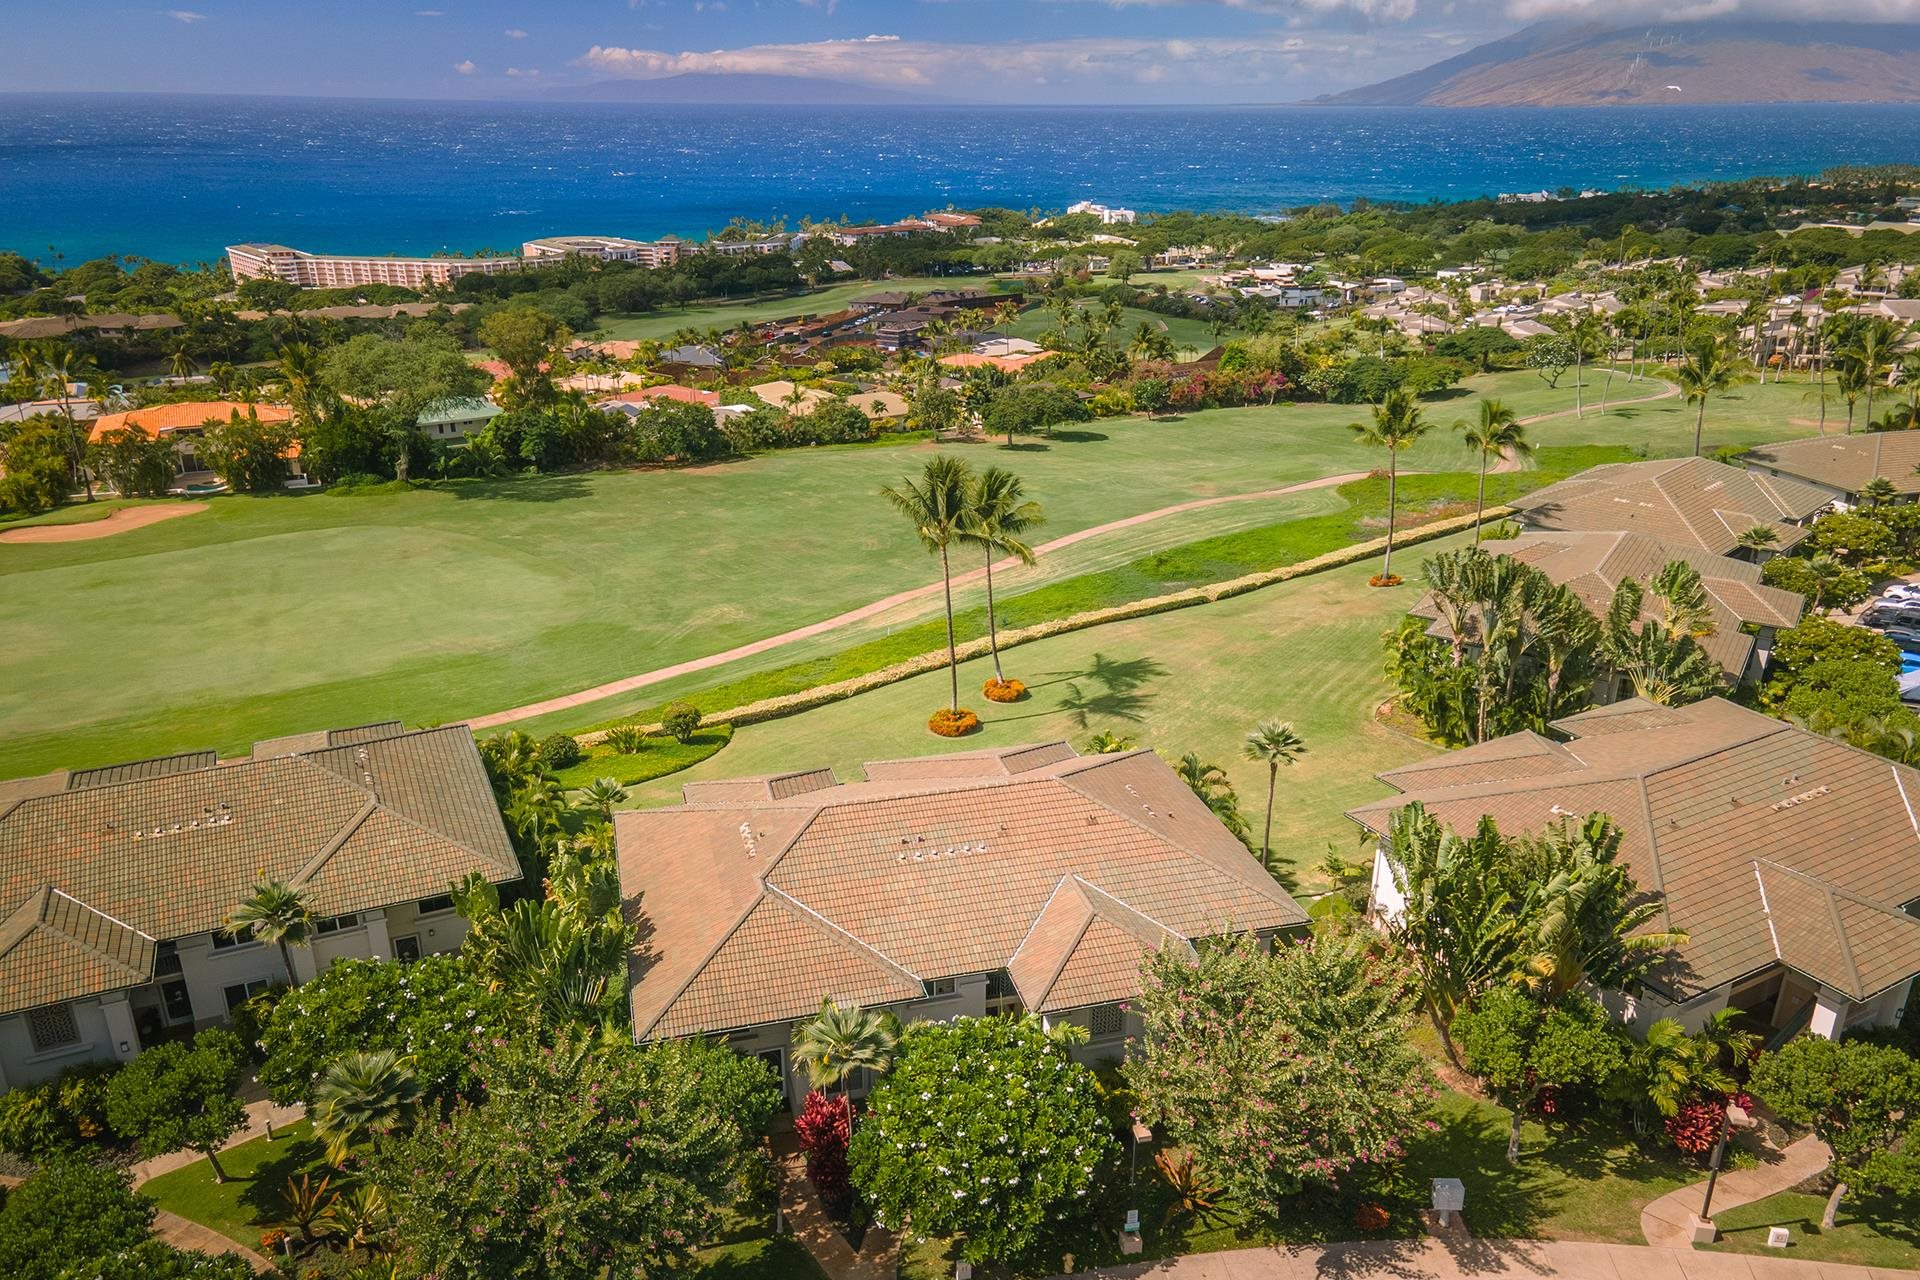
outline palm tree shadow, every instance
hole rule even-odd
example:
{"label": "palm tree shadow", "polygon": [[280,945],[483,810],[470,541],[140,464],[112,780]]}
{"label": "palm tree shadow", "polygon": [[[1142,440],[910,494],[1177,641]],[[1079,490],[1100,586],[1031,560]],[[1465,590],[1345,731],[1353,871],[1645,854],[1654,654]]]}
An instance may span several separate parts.
{"label": "palm tree shadow", "polygon": [[1081,681],[1070,680],[1058,707],[1070,717],[1076,728],[1085,730],[1094,716],[1137,723],[1144,719],[1144,712],[1154,696],[1143,689],[1150,681],[1166,673],[1166,667],[1151,658],[1116,660],[1096,652]]}

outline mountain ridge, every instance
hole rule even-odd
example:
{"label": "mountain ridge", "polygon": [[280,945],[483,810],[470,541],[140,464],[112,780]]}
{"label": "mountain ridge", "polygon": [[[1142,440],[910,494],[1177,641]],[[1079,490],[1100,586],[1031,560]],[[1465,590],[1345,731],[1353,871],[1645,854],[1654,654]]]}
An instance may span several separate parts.
{"label": "mountain ridge", "polygon": [[1543,21],[1403,76],[1311,100],[1313,105],[1490,107],[1811,102],[1920,102],[1920,25],[1904,24],[1756,22],[1733,18],[1681,23],[1623,25]]}

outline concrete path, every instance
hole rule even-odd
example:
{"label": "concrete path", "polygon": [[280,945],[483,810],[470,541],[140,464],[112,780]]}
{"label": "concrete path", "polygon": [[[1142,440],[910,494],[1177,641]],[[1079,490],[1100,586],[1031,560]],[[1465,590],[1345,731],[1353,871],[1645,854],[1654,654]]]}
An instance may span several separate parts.
{"label": "concrete path", "polygon": [[[943,589],[939,581],[891,595],[861,607],[819,621],[716,653],[601,684],[590,688],[466,720],[471,730],[480,731],[583,705],[763,653],[882,614],[898,606],[937,596]],[[1347,472],[1269,490],[1191,500],[1079,530],[1033,547],[1035,555],[1043,556],[1106,534],[1147,524],[1175,515],[1235,503],[1269,499],[1337,486],[1367,477],[1367,472]],[[1609,409],[1666,399],[1679,394],[1678,386],[1663,382],[1658,393],[1610,403]],[[952,582],[957,589],[985,578],[983,567],[954,575]],[[1569,409],[1519,419],[1523,426],[1576,415]],[[1503,455],[1489,472],[1505,473],[1521,469],[1519,459]],[[1019,561],[1009,557],[993,565],[997,573],[1017,568]],[[1590,412],[1599,417],[1597,405]]]}
{"label": "concrete path", "polygon": [[[1810,1135],[1781,1150],[1770,1146],[1761,1147],[1759,1165],[1723,1172],[1716,1183],[1712,1208],[1717,1212],[1756,1202],[1795,1186],[1825,1170],[1833,1158],[1827,1145]],[[1705,1181],[1673,1191],[1647,1205],[1641,1216],[1641,1229],[1650,1246],[1675,1249],[1691,1249],[1692,1222],[1703,1201]]]}
{"label": "concrete path", "polygon": [[797,1148],[779,1155],[780,1201],[787,1228],[831,1280],[894,1280],[898,1266],[898,1241],[889,1231],[870,1227],[863,1239],[861,1248],[857,1253],[829,1217],[805,1173],[805,1157]]}
{"label": "concrete path", "polygon": [[[225,1252],[239,1254],[259,1275],[272,1271],[275,1264],[248,1247],[208,1227],[161,1209],[156,1215],[152,1230],[156,1236],[177,1247],[215,1255]],[[224,1152],[254,1139],[266,1136],[270,1129],[276,1133],[305,1116],[303,1105],[282,1106],[263,1099],[246,1104],[247,1125],[221,1147]],[[191,1151],[178,1151],[134,1164],[130,1169],[135,1188],[154,1178],[206,1159],[203,1154]]]}
{"label": "concrete path", "polygon": [[1506,1280],[1920,1280],[1920,1272],[1803,1261],[1789,1257],[1697,1252],[1612,1244],[1486,1240],[1462,1236],[1401,1241],[1364,1242],[1316,1247],[1254,1249],[1205,1254],[1081,1273],[1116,1280],[1143,1278],[1178,1280],[1460,1280],[1467,1277],[1500,1277]]}

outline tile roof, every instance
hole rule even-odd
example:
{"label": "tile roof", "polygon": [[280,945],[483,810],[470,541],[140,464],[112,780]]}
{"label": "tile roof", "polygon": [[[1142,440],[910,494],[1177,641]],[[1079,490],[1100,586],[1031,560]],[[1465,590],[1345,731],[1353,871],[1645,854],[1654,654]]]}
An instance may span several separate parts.
{"label": "tile roof", "polygon": [[1643,533],[1662,542],[1724,555],[1735,549],[1739,535],[1759,524],[1776,533],[1776,549],[1785,550],[1806,536],[1798,523],[1821,510],[1833,500],[1829,493],[1797,480],[1766,475],[1698,457],[1600,465],[1565,480],[1512,500],[1509,505],[1522,512],[1529,528],[1572,531],[1617,531]]}
{"label": "tile roof", "polygon": [[1396,810],[1416,800],[1455,830],[1471,829],[1485,814],[1510,833],[1537,832],[1558,818],[1605,812],[1623,831],[1623,858],[1640,887],[1662,897],[1667,923],[1691,934],[1656,984],[1685,999],[1779,962],[1863,1000],[1920,972],[1920,920],[1901,909],[1920,898],[1920,772],[1716,698],[1677,709],[1633,699],[1555,722],[1573,740],[1563,746],[1534,735],[1516,735],[1381,776],[1403,794],[1350,811],[1369,830],[1382,833]]}
{"label": "tile roof", "polygon": [[1080,758],[1065,743],[868,764],[866,783],[836,784],[820,770],[687,786],[683,806],[616,815],[621,882],[641,935],[630,966],[634,1027],[644,1037],[726,1030],[804,1016],[827,994],[858,989],[871,1004],[917,999],[923,981],[1019,968],[1018,986],[1031,1008],[1062,1009],[1122,999],[1137,992],[1139,955],[1160,945],[1234,930],[1294,927],[1305,914],[1159,758],[1146,751]]}
{"label": "tile roof", "polygon": [[1742,457],[1753,465],[1857,495],[1874,478],[1888,479],[1901,494],[1920,494],[1920,476],[1914,473],[1920,462],[1920,432],[1868,432],[1835,436],[1821,436],[1758,446]]}
{"label": "tile roof", "polygon": [[[1568,586],[1596,617],[1604,617],[1621,583],[1633,579],[1644,586],[1669,562],[1684,561],[1700,573],[1715,629],[1699,643],[1734,683],[1746,673],[1757,639],[1741,630],[1748,623],[1782,629],[1796,625],[1805,609],[1804,596],[1760,583],[1760,566],[1686,545],[1663,542],[1646,534],[1614,531],[1572,532],[1552,531],[1521,534],[1518,538],[1486,541],[1481,548],[1491,555],[1504,555],[1540,570],[1554,582]],[[1642,619],[1660,617],[1663,608],[1649,588],[1643,602]],[[1410,610],[1414,615],[1439,619],[1430,593]],[[1442,621],[1429,630],[1445,638],[1449,635]]]}
{"label": "tile roof", "polygon": [[107,414],[96,418],[90,428],[89,440],[98,442],[106,432],[127,428],[138,429],[151,436],[185,430],[199,430],[210,422],[225,422],[236,416],[244,418],[252,414],[267,423],[291,421],[292,413],[286,406],[264,403],[248,404],[236,401],[196,401],[154,405],[121,413]]}
{"label": "tile roof", "polygon": [[146,981],[151,977],[156,946],[153,938],[49,886],[43,886],[21,902],[0,926],[0,1016],[63,1000],[115,990]]}
{"label": "tile roof", "polygon": [[[25,906],[52,892],[151,941],[213,931],[262,875],[308,886],[321,916],[370,909],[445,892],[448,883],[475,870],[498,882],[521,875],[469,730],[455,727],[408,732],[391,723],[333,732],[323,740],[281,738],[275,746],[295,748],[219,766],[207,752],[57,776],[0,790],[0,913],[15,921]],[[33,990],[36,1004],[95,993],[102,969],[74,966],[69,984],[33,985],[35,948],[0,956],[0,991]],[[151,977],[151,957],[122,947],[113,954],[123,963],[113,987],[132,985]]]}

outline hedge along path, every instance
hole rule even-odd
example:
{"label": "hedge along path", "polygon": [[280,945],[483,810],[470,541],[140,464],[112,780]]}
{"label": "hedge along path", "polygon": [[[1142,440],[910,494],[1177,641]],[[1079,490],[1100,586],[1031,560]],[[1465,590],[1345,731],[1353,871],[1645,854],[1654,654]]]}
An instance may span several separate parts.
{"label": "hedge along path", "polygon": [[[998,634],[1001,650],[1066,633],[1229,599],[1280,583],[1366,560],[1384,551],[1387,538],[1379,537],[1277,569],[1070,616]],[[945,647],[860,676],[703,715],[702,722],[739,727],[803,712],[948,666],[948,654]],[[1416,545],[1472,529],[1482,518],[1468,515],[1428,523],[1395,535],[1395,549]],[[966,661],[989,653],[989,638],[984,636],[957,645],[957,660]],[[1487,507],[1483,519],[1493,521],[1514,514],[1510,506]],[[583,745],[598,745],[609,729],[576,735]],[[659,724],[642,725],[649,734],[662,732]]]}

